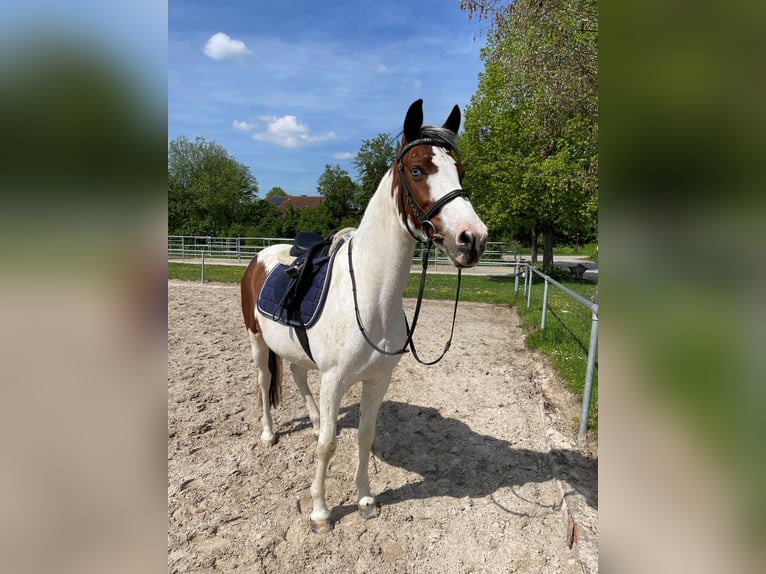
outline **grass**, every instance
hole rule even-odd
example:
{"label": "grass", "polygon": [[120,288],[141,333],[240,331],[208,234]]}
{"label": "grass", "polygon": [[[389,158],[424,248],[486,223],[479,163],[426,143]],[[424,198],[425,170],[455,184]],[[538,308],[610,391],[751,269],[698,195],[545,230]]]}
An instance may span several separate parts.
{"label": "grass", "polygon": [[[521,280],[518,294],[514,293],[514,278],[476,275],[467,275],[462,278],[460,300],[465,301],[515,306],[521,321],[521,327],[526,333],[526,346],[548,357],[566,385],[582,400],[591,325],[591,311],[554,286],[549,286],[548,305],[545,330],[540,330],[543,293],[543,281],[535,274],[532,288],[531,303],[528,310]],[[442,300],[454,300],[457,281],[456,275],[444,275],[430,274],[427,279],[423,298]],[[205,281],[238,283],[244,271],[244,266],[214,265],[205,265]],[[570,274],[564,270],[558,270],[552,276],[556,280],[587,299],[592,297],[595,287],[592,283],[572,279]],[[168,278],[199,281],[201,273],[200,264],[168,263]],[[594,371],[591,405],[588,428],[598,434],[598,372],[597,367]],[[420,274],[411,274],[404,295],[413,298],[417,296]]]}
{"label": "grass", "polygon": [[[462,301],[501,304],[509,304],[513,300],[514,282],[512,278],[474,275],[467,275],[462,277],[460,299]],[[441,300],[454,300],[458,278],[454,275],[442,275],[432,274],[427,277],[423,298]],[[403,296],[413,298],[417,297],[420,280],[420,274],[412,273],[410,277]]]}
{"label": "grass", "polygon": [[[206,281],[222,282],[227,283],[238,283],[243,275],[245,268],[244,266],[227,265],[205,265],[204,273]],[[201,264],[196,264],[168,262],[168,278],[191,281],[199,281],[201,277]]]}

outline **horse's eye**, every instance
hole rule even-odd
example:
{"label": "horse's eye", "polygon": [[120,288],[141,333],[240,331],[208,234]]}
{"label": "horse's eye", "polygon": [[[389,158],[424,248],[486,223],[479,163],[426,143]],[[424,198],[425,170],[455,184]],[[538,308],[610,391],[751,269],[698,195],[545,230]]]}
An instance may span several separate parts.
{"label": "horse's eye", "polygon": [[422,175],[422,172],[420,168],[416,166],[414,166],[410,168],[410,172],[412,176],[417,178],[418,177]]}

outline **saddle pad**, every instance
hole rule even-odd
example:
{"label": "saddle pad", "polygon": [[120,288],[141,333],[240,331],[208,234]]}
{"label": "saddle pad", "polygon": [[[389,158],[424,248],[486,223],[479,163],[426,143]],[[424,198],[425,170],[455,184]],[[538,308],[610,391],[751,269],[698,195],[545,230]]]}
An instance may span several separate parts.
{"label": "saddle pad", "polygon": [[327,288],[330,282],[332,266],[335,258],[335,253],[321,265],[311,279],[311,284],[300,304],[300,320],[291,316],[288,310],[279,305],[283,294],[278,287],[288,279],[284,272],[287,266],[280,263],[270,272],[264,284],[257,301],[257,308],[261,313],[279,323],[294,327],[311,327],[320,317],[326,297]]}

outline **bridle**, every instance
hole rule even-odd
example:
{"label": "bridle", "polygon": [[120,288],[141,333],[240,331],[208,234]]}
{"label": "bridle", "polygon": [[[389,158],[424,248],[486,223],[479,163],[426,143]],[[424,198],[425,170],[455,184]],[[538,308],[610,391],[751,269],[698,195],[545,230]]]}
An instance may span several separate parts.
{"label": "bridle", "polygon": [[[399,207],[404,225],[411,236],[418,242],[424,244],[421,262],[422,269],[416,305],[411,328],[405,315],[407,338],[402,348],[396,351],[390,351],[380,348],[371,340],[364,327],[359,310],[355,277],[352,260],[352,248],[353,238],[348,241],[348,260],[357,324],[365,340],[374,350],[389,356],[404,354],[410,348],[414,357],[419,363],[429,366],[437,363],[445,356],[451,345],[453,337],[463,269],[458,268],[458,278],[450,336],[440,356],[435,360],[427,362],[420,359],[415,348],[413,337],[419,316],[423,297],[429,256],[435,239],[444,238],[437,233],[431,219],[437,215],[446,204],[459,197],[468,198],[467,192],[462,189],[455,189],[437,200],[426,211],[422,208],[413,195],[404,173],[403,157],[412,148],[421,145],[429,145],[447,148],[451,151],[455,148],[445,141],[429,138],[420,138],[405,145],[396,157],[400,188],[398,199]],[[405,199],[426,238],[425,240],[417,236],[411,229],[405,206]]]}
{"label": "bridle", "polygon": [[[413,195],[404,173],[403,156],[411,149],[420,145],[428,145],[454,149],[445,142],[430,138],[421,138],[409,143],[402,148],[396,159],[400,185],[399,202],[399,207],[402,219],[406,229],[415,240],[428,245],[437,233],[431,219],[437,215],[446,204],[459,197],[468,198],[468,193],[462,189],[457,189],[450,192],[436,201],[426,210],[421,207]],[[425,234],[428,240],[424,241],[415,234],[410,227],[405,206],[405,197],[412,213],[417,220],[418,224]],[[430,228],[430,234],[426,227]]]}

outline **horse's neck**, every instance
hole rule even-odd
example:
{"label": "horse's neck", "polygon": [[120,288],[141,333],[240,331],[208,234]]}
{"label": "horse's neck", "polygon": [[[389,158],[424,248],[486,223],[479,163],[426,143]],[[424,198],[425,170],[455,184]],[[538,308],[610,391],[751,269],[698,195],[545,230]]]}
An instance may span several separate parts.
{"label": "horse's neck", "polygon": [[360,289],[367,289],[366,295],[376,301],[377,305],[400,305],[409,274],[414,250],[414,240],[403,228],[400,222],[395,199],[391,194],[392,174],[390,169],[383,178],[377,190],[369,202],[354,238],[353,254],[355,273],[360,279]]}

